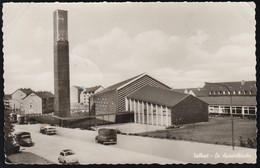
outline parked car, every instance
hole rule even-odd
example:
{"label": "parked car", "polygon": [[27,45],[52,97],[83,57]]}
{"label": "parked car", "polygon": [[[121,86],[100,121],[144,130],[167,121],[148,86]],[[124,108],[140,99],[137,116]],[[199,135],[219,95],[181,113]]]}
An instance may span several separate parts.
{"label": "parked car", "polygon": [[31,135],[29,132],[18,132],[16,133],[15,134],[15,141],[21,146],[32,146],[35,144],[32,142]]}
{"label": "parked car", "polygon": [[59,155],[58,159],[59,163],[68,164],[77,164],[79,163],[78,158],[75,153],[75,152],[70,149],[64,149],[66,150],[62,150]]}
{"label": "parked car", "polygon": [[98,130],[98,134],[95,138],[95,140],[98,142],[96,143],[109,144],[116,144],[117,142],[117,131],[114,129],[102,128]]}
{"label": "parked car", "polygon": [[47,126],[41,126],[40,129],[40,133],[48,135],[52,135],[57,133],[57,131],[55,127]]}
{"label": "parked car", "polygon": [[167,126],[166,129],[181,128],[180,127],[182,126],[178,125],[169,125],[171,126]]}

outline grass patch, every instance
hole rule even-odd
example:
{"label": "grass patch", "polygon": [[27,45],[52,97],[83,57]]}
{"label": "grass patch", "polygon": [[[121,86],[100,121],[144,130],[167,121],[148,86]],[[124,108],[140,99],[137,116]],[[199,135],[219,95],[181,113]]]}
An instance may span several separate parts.
{"label": "grass patch", "polygon": [[[189,124],[184,125],[182,128],[177,128],[166,130],[156,131],[152,132],[140,133],[138,134],[142,136],[145,135],[151,137],[165,138],[169,139],[186,140],[198,142],[227,145],[231,145],[232,143],[231,121],[230,117],[211,117],[208,122]],[[240,137],[243,137],[243,139],[248,140],[249,145],[244,147],[255,146],[251,144],[256,140],[256,121],[247,119],[237,118],[234,117],[234,140],[235,146],[241,146],[241,142]]]}

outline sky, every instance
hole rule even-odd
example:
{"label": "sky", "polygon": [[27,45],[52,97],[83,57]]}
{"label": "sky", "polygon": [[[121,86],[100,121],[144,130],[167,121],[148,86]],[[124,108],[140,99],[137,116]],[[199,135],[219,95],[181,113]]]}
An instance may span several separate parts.
{"label": "sky", "polygon": [[129,3],[3,3],[3,21],[4,83],[4,90],[6,94],[12,93],[19,88],[29,88],[36,90],[54,91],[53,20],[53,12],[57,9],[68,10],[68,35],[70,58],[70,85],[89,87],[100,85],[107,87],[121,81],[143,73],[150,75],[171,87],[176,88],[203,87],[205,82],[216,82],[250,80],[256,80],[255,31],[255,4],[251,2],[212,2],[190,3],[186,2],[178,3],[171,2]]}

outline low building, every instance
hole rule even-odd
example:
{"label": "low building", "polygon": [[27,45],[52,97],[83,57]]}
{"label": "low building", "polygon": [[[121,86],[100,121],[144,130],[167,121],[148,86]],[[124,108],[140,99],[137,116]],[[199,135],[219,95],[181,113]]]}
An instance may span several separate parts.
{"label": "low building", "polygon": [[101,116],[103,116],[99,118],[112,122],[120,123],[118,122],[128,122],[133,121],[133,113],[131,112],[126,111],[125,106],[126,97],[132,93],[145,86],[152,86],[164,89],[170,90],[171,88],[147,74],[141,74],[139,75],[134,77],[123,81],[106,88],[98,93],[97,93],[90,97],[90,103],[91,111],[92,115]]}
{"label": "low building", "polygon": [[125,105],[126,111],[134,112],[134,122],[137,123],[155,125],[163,126],[167,126],[179,124],[183,124],[208,121],[208,104],[201,100],[191,95],[177,92],[171,90],[153,87],[149,86],[146,86],[127,96]]}
{"label": "low building", "polygon": [[206,95],[199,96],[197,97],[209,104],[208,111],[209,109],[209,114],[215,114],[230,115],[232,110],[232,115],[247,116],[255,116],[256,114],[257,109],[256,104],[257,106],[256,95],[257,90],[256,87],[256,82],[254,81],[246,81],[242,82],[230,82],[210,83],[206,82],[203,88],[205,91],[206,89]]}
{"label": "low building", "polygon": [[[200,99],[208,103],[209,104],[208,108],[209,114],[213,114],[230,115],[231,110],[232,108],[232,113],[233,115],[244,116],[255,116],[257,111],[257,107],[256,106],[257,104],[256,97],[236,96],[232,96],[232,98],[229,96],[223,96],[211,97],[207,96],[209,97],[200,97]],[[231,102],[232,100],[232,104]]]}
{"label": "low building", "polygon": [[52,92],[42,91],[44,92],[34,92],[30,94],[24,98],[23,97],[22,103],[23,101],[23,110],[24,114],[45,114],[54,112],[54,94],[50,93]]}

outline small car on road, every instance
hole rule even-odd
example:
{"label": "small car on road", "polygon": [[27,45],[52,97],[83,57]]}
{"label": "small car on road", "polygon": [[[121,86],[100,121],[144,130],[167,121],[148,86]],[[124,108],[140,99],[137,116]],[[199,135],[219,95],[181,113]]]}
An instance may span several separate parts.
{"label": "small car on road", "polygon": [[61,151],[58,158],[59,163],[66,164],[77,164],[79,163],[78,158],[75,153],[75,152],[70,149],[65,149]]}
{"label": "small car on road", "polygon": [[95,138],[95,139],[97,143],[108,144],[116,144],[117,142],[117,131],[114,129],[105,128],[101,128],[98,130],[98,134]]}
{"label": "small car on road", "polygon": [[40,133],[48,135],[52,135],[57,133],[57,131],[55,127],[47,126],[41,126],[40,129]]}

